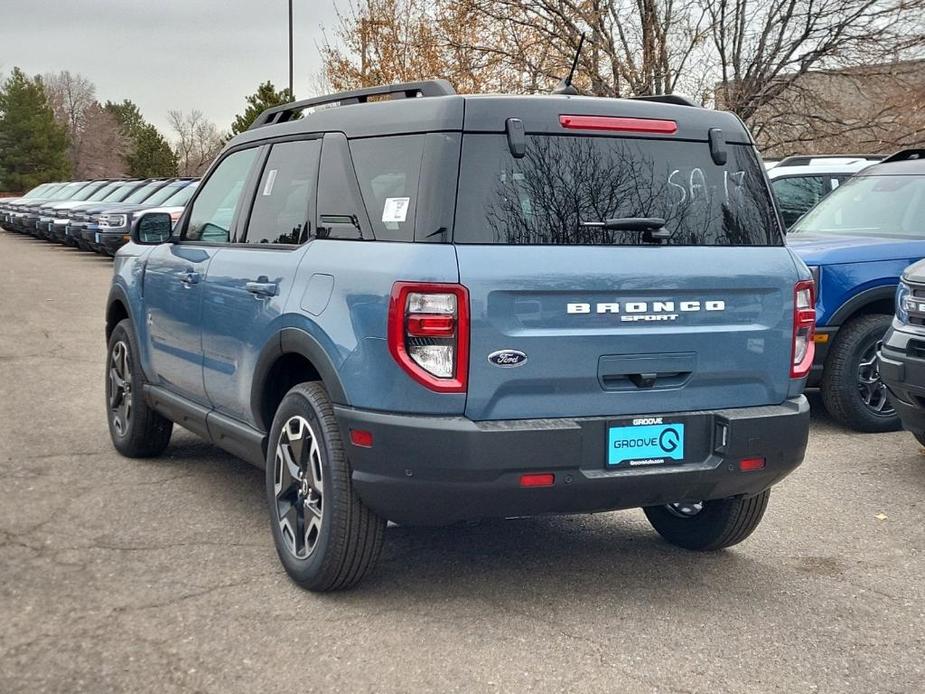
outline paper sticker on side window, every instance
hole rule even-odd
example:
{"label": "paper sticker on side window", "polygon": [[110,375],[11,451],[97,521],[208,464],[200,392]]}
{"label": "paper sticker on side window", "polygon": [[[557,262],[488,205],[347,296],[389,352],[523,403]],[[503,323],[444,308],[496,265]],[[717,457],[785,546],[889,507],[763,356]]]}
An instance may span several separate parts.
{"label": "paper sticker on side window", "polygon": [[271,169],[268,173],[265,185],[263,191],[263,196],[270,196],[272,192],[274,186],[278,171],[277,169]]}
{"label": "paper sticker on side window", "polygon": [[391,197],[385,199],[381,221],[384,223],[395,222],[405,222],[410,202],[410,197]]}

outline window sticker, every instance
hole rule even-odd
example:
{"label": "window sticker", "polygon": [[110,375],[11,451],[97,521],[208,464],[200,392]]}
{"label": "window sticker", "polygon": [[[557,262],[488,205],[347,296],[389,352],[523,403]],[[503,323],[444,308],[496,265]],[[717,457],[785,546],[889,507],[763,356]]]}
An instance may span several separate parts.
{"label": "window sticker", "polygon": [[273,169],[268,172],[267,179],[263,191],[263,196],[269,196],[272,194],[272,190],[274,186],[278,171],[277,169]]}
{"label": "window sticker", "polygon": [[386,223],[393,222],[405,222],[410,202],[410,197],[391,197],[385,199],[381,222]]}

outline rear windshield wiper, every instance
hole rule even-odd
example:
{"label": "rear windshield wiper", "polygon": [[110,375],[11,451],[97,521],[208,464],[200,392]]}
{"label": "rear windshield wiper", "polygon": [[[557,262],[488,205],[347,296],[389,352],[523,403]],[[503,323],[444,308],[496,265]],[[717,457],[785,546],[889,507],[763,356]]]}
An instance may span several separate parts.
{"label": "rear windshield wiper", "polygon": [[606,230],[625,231],[639,231],[646,232],[646,239],[659,240],[670,238],[671,234],[665,227],[666,219],[655,217],[628,217],[624,218],[612,218],[601,221],[583,221],[579,223],[581,227],[601,228]]}

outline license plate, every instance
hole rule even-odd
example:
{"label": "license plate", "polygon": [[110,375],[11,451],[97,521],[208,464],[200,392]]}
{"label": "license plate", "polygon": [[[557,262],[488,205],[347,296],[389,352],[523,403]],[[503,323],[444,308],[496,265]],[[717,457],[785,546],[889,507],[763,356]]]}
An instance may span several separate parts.
{"label": "license plate", "polygon": [[100,234],[101,233],[97,232],[95,234],[95,241],[98,245],[100,242]]}
{"label": "license plate", "polygon": [[682,463],[685,457],[685,424],[681,422],[662,422],[659,417],[638,418],[638,423],[628,425],[610,426],[608,430],[608,442],[607,463],[608,467],[624,466],[629,467]]}

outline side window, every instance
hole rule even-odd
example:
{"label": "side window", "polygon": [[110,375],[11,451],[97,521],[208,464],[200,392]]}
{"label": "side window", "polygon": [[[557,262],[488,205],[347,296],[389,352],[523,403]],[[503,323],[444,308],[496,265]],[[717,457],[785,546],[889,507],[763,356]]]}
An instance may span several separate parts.
{"label": "side window", "polygon": [[230,238],[230,230],[233,222],[235,209],[242,193],[250,170],[255,160],[258,148],[254,147],[236,152],[226,156],[201,187],[199,193],[193,202],[183,238],[187,240],[218,242],[228,242]]}
{"label": "side window", "polygon": [[823,198],[828,193],[828,182],[823,176],[795,176],[786,178],[780,178],[772,181],[772,187],[777,198],[785,226],[790,227],[804,214]]}
{"label": "side window", "polygon": [[257,187],[244,241],[249,244],[301,244],[309,238],[311,213],[310,206],[313,201],[321,148],[321,139],[313,139],[274,144],[264,167],[260,181]]}
{"label": "side window", "polygon": [[403,136],[369,138],[350,141],[350,148],[361,191],[377,240],[411,241],[414,237],[414,227],[418,188],[425,139],[425,135],[407,135]]}

